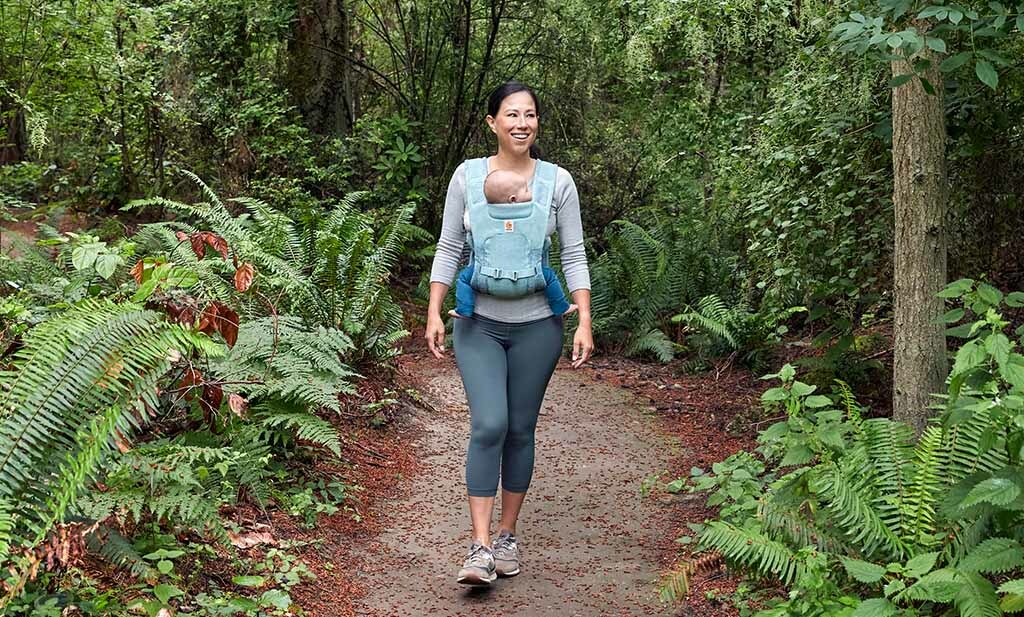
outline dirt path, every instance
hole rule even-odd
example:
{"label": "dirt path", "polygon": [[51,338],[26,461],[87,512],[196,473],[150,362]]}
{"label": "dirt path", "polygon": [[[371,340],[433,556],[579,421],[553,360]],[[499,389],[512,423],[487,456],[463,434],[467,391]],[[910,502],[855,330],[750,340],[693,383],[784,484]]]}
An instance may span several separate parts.
{"label": "dirt path", "polygon": [[539,421],[535,475],[519,524],[523,573],[480,590],[458,585],[454,579],[468,545],[470,531],[464,485],[464,458],[470,424],[460,377],[450,357],[443,362],[416,361],[416,372],[426,376],[420,390],[436,411],[417,411],[408,427],[416,432],[424,465],[404,497],[381,506],[391,510],[386,531],[363,549],[361,582],[369,592],[356,612],[367,615],[501,615],[534,616],[673,615],[674,610],[659,603],[656,588],[659,572],[658,555],[666,540],[663,527],[653,523],[669,505],[640,495],[641,479],[666,467],[673,453],[668,437],[658,430],[652,415],[623,390],[594,380],[564,364],[559,366],[548,389]]}

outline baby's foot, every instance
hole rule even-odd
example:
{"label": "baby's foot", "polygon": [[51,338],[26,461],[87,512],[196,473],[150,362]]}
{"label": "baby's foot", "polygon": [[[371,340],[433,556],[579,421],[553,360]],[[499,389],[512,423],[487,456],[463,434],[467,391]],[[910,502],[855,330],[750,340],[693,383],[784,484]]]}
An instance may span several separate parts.
{"label": "baby's foot", "polygon": [[458,313],[453,309],[448,311],[449,316],[456,318],[463,319],[469,317]]}
{"label": "baby's foot", "polygon": [[570,304],[568,309],[562,314],[563,316],[568,315],[578,310],[578,305],[576,304]]}

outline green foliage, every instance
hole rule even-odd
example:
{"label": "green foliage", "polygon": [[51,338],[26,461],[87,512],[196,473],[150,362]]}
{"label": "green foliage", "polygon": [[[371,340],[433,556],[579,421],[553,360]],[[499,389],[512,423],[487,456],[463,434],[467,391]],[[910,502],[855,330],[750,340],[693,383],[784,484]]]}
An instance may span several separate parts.
{"label": "green foliage", "polygon": [[[1024,384],[1014,381],[1018,341],[1012,341],[1002,333],[1007,324],[997,312],[1004,295],[988,285],[962,280],[951,284],[941,295],[960,300],[976,317],[963,331],[969,337],[957,354],[941,416],[916,441],[910,427],[884,418],[864,419],[844,384],[838,389],[839,410],[830,398],[815,394],[815,387],[795,380],[795,372],[789,364],[773,376],[783,382],[762,395],[768,411],[785,410],[787,419],[760,433],[762,465],[743,451],[720,465],[713,478],[700,477],[696,488],[707,489],[727,485],[726,471],[743,465],[745,482],[753,492],[761,485],[770,487],[754,512],[751,506],[740,508],[722,499],[720,489],[709,498],[709,505],[719,506],[721,520],[709,522],[700,536],[702,546],[719,551],[729,562],[760,576],[777,577],[793,588],[789,600],[761,615],[807,614],[824,615],[854,609],[851,615],[910,614],[919,607],[951,605],[959,616],[998,615],[1015,606],[1017,594],[1012,584],[998,593],[993,581],[1024,568],[1024,551],[1018,533],[1023,502],[1020,460],[1023,437],[1015,418],[1024,411],[1020,398]],[[812,576],[814,558],[843,568],[818,567],[819,576]],[[947,319],[954,322],[966,317],[963,309],[953,309]],[[1004,296],[1009,303],[1021,302],[1023,295]],[[850,592],[867,599],[858,604],[850,601]]]}

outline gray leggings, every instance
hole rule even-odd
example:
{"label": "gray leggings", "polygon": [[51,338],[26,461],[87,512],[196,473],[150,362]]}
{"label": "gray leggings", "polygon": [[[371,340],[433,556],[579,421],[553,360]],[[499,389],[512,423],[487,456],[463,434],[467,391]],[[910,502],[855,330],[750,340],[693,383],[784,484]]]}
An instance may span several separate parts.
{"label": "gray leggings", "polygon": [[471,433],[466,462],[466,481],[469,496],[496,496],[500,466],[502,486],[507,491],[526,493],[532,476],[534,460],[534,432],[546,388],[562,351],[563,319],[558,315],[523,323],[505,323],[475,315],[470,318],[456,319],[454,326],[454,351],[471,411]]}

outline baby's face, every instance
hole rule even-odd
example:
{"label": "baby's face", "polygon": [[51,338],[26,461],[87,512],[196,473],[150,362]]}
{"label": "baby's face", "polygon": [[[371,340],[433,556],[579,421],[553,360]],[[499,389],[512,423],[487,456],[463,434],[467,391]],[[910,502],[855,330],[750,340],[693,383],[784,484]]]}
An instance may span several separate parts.
{"label": "baby's face", "polygon": [[501,170],[490,173],[485,180],[484,191],[488,203],[524,203],[532,200],[532,195],[528,184],[522,175],[512,172]]}

